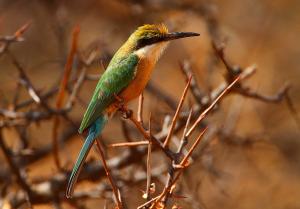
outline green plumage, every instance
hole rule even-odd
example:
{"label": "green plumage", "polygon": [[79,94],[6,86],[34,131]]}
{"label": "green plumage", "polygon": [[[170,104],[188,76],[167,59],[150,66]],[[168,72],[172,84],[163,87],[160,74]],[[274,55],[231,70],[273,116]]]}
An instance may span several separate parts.
{"label": "green plumage", "polygon": [[81,133],[93,123],[105,110],[110,104],[115,101],[114,95],[118,95],[122,90],[128,86],[135,76],[135,72],[139,59],[137,55],[132,53],[125,57],[114,56],[106,70],[100,79],[97,85],[93,95],[90,103],[85,113],[79,129],[79,133]]}
{"label": "green plumage", "polygon": [[[72,171],[68,184],[66,194],[67,197],[71,197],[74,189],[74,187],[85,160],[95,140],[101,133],[108,119],[106,112],[106,108],[110,106],[116,100],[115,95],[117,95],[128,86],[135,77],[137,66],[139,59],[137,55],[133,53],[124,53],[124,48],[121,47],[116,54],[115,54],[106,70],[101,77],[97,85],[91,100],[82,120],[81,125],[79,129],[79,133],[82,133],[85,129],[89,129],[88,135],[80,152],[77,159]],[[127,50],[131,48],[125,47]]]}

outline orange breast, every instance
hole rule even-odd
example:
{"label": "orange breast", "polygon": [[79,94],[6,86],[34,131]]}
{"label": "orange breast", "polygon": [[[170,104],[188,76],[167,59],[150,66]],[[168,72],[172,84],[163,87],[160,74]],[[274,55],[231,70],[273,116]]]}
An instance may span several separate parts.
{"label": "orange breast", "polygon": [[[149,59],[143,58],[141,60],[140,58],[136,71],[137,69],[136,75],[133,81],[129,84],[127,88],[122,91],[118,96],[124,100],[124,104],[134,99],[140,95],[146,86],[148,82],[150,79],[154,66],[154,62],[149,61]],[[106,110],[106,111],[109,115],[115,112],[117,109],[116,103],[112,103]]]}
{"label": "orange breast", "polygon": [[129,85],[129,86],[120,93],[120,97],[124,99],[125,102],[128,102],[134,99],[140,95],[146,86],[148,82],[150,79],[152,71],[153,71],[154,63],[150,61],[146,58],[141,58],[138,64],[136,75],[134,79]]}

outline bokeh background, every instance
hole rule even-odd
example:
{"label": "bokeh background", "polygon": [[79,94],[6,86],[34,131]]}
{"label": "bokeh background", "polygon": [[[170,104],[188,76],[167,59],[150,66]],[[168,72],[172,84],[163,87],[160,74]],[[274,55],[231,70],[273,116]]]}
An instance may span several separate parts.
{"label": "bokeh background", "polygon": [[[299,111],[300,97],[300,46],[299,42],[300,26],[300,2],[296,0],[225,0],[204,1],[182,0],[152,0],[132,1],[114,0],[109,1],[95,0],[52,1],[0,0],[0,36],[13,34],[15,30],[25,23],[31,20],[31,26],[24,36],[26,41],[12,45],[11,50],[21,63],[36,87],[42,92],[57,84],[62,74],[70,46],[72,30],[76,24],[80,27],[79,50],[85,51],[95,46],[99,47],[101,60],[105,64],[136,27],[146,23],[165,23],[171,30],[200,32],[201,36],[197,38],[186,39],[172,42],[157,65],[150,82],[178,102],[186,81],[179,67],[179,61],[189,60],[199,85],[206,94],[224,80],[223,76],[226,72],[225,67],[216,61],[211,44],[211,40],[226,41],[225,55],[232,64],[244,67],[256,64],[257,71],[246,84],[261,94],[275,95],[285,83],[291,84],[289,95],[295,108]],[[297,113],[290,110],[285,100],[277,103],[268,103],[236,95],[229,95],[209,121],[218,127],[233,126],[234,139],[222,140],[218,137],[213,137],[202,153],[197,153],[197,159],[182,179],[179,194],[187,197],[174,200],[184,208],[205,208],[209,209],[220,208],[252,209],[256,208],[273,209],[293,209],[300,208],[300,130]],[[0,57],[0,96],[1,108],[7,108],[13,98],[18,72],[5,55]],[[145,91],[145,118],[154,113],[154,126],[158,131],[165,115],[174,113],[152,93]],[[26,167],[28,182],[35,178],[46,178],[57,173],[51,154]],[[51,134],[52,120],[29,126],[30,147],[36,148],[51,143]],[[61,147],[60,155],[65,168],[70,170],[82,143],[82,136],[77,135]],[[81,102],[76,104],[70,115],[78,124],[97,82],[86,82],[80,93]],[[119,114],[117,115],[104,131],[103,136],[105,143],[123,141]],[[125,185],[124,196],[132,208],[142,202],[140,190],[144,189],[145,181],[134,185]],[[17,134],[11,127],[2,131],[6,141],[13,150],[18,148]],[[84,200],[85,208],[102,208],[105,203],[103,198]],[[167,160],[158,155],[153,158],[153,166],[161,164]],[[92,188],[93,184],[85,182],[79,185],[76,190]],[[108,150],[108,158],[117,155],[122,149]],[[34,208],[50,208],[54,205],[50,201],[49,204],[34,205]],[[103,72],[102,67],[94,67],[89,71],[94,74]],[[0,170],[7,170],[8,166],[2,156]],[[162,177],[156,180],[158,189],[162,186]],[[25,90],[21,95],[21,99],[29,98]],[[63,203],[61,208],[72,208],[69,204]],[[135,100],[129,107],[136,108],[137,103]],[[91,151],[91,157],[96,159],[96,152]],[[1,203],[5,202],[4,191]],[[5,182],[1,182],[1,188],[4,188]],[[59,129],[63,133],[64,125]],[[20,189],[15,185],[14,190]]]}

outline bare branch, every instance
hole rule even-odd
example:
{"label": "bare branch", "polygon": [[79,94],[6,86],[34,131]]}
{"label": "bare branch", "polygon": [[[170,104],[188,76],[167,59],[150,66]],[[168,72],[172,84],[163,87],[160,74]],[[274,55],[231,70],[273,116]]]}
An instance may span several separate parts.
{"label": "bare branch", "polygon": [[188,131],[186,134],[186,137],[189,137],[191,134],[199,124],[202,120],[213,108],[220,99],[235,85],[240,79],[240,77],[238,77],[224,90],[223,91],[211,104],[205,111],[201,113],[201,114],[197,119],[190,129]]}
{"label": "bare branch", "polygon": [[31,22],[28,22],[22,26],[18,29],[17,30],[13,35],[8,36],[0,37],[0,44],[2,41],[2,45],[0,47],[0,56],[4,54],[9,48],[12,43],[20,42],[24,41],[23,35],[28,29],[31,24]]}
{"label": "bare branch", "polygon": [[105,170],[106,175],[108,178],[113,190],[114,195],[118,208],[119,209],[123,209],[123,205],[119,196],[119,189],[118,189],[114,180],[111,174],[110,170],[107,165],[104,154],[101,147],[101,141],[100,143],[98,137],[96,140],[96,143],[98,150],[99,151],[103,166]]}
{"label": "bare branch", "polygon": [[[147,200],[150,200],[151,196],[150,197],[151,192],[150,194],[151,180],[151,157],[152,147],[152,143],[150,140],[148,144],[147,159],[147,178],[146,191],[145,195]],[[151,120],[151,116],[150,114],[149,121],[149,134],[152,135]]]}
{"label": "bare branch", "polygon": [[190,76],[184,90],[179,103],[176,110],[174,117],[173,117],[169,132],[164,142],[163,146],[166,147],[167,147],[169,143],[173,133],[173,130],[175,126],[180,112],[182,107],[187,94],[187,92],[189,88],[192,78],[192,76]]}
{"label": "bare branch", "polygon": [[137,114],[137,119],[142,125],[143,123],[143,107],[144,97],[142,92],[141,95],[139,97],[138,109]]}
{"label": "bare branch", "polygon": [[133,142],[126,142],[116,143],[108,145],[108,147],[116,148],[117,147],[133,147],[143,145],[148,145],[149,143],[149,141],[137,141]]}

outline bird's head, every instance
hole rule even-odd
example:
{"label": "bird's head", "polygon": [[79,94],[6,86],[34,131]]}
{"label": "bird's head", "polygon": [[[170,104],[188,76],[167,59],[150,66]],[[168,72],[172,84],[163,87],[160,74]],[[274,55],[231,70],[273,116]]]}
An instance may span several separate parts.
{"label": "bird's head", "polygon": [[129,51],[138,54],[139,56],[146,57],[150,58],[151,57],[155,60],[157,60],[166,47],[169,41],[177,39],[195,36],[199,36],[199,33],[189,32],[168,32],[167,27],[163,24],[148,24],[139,27],[133,32],[127,41],[122,48],[128,53]]}
{"label": "bird's head", "polygon": [[188,37],[195,36],[199,36],[199,34],[198,33],[190,32],[168,32],[168,31],[167,27],[163,24],[159,24],[155,25],[155,24],[151,25],[147,24],[140,27],[130,36],[129,40],[132,39],[135,44],[135,49],[138,50],[138,49],[152,45],[159,44],[163,42],[167,42],[173,40]]}

